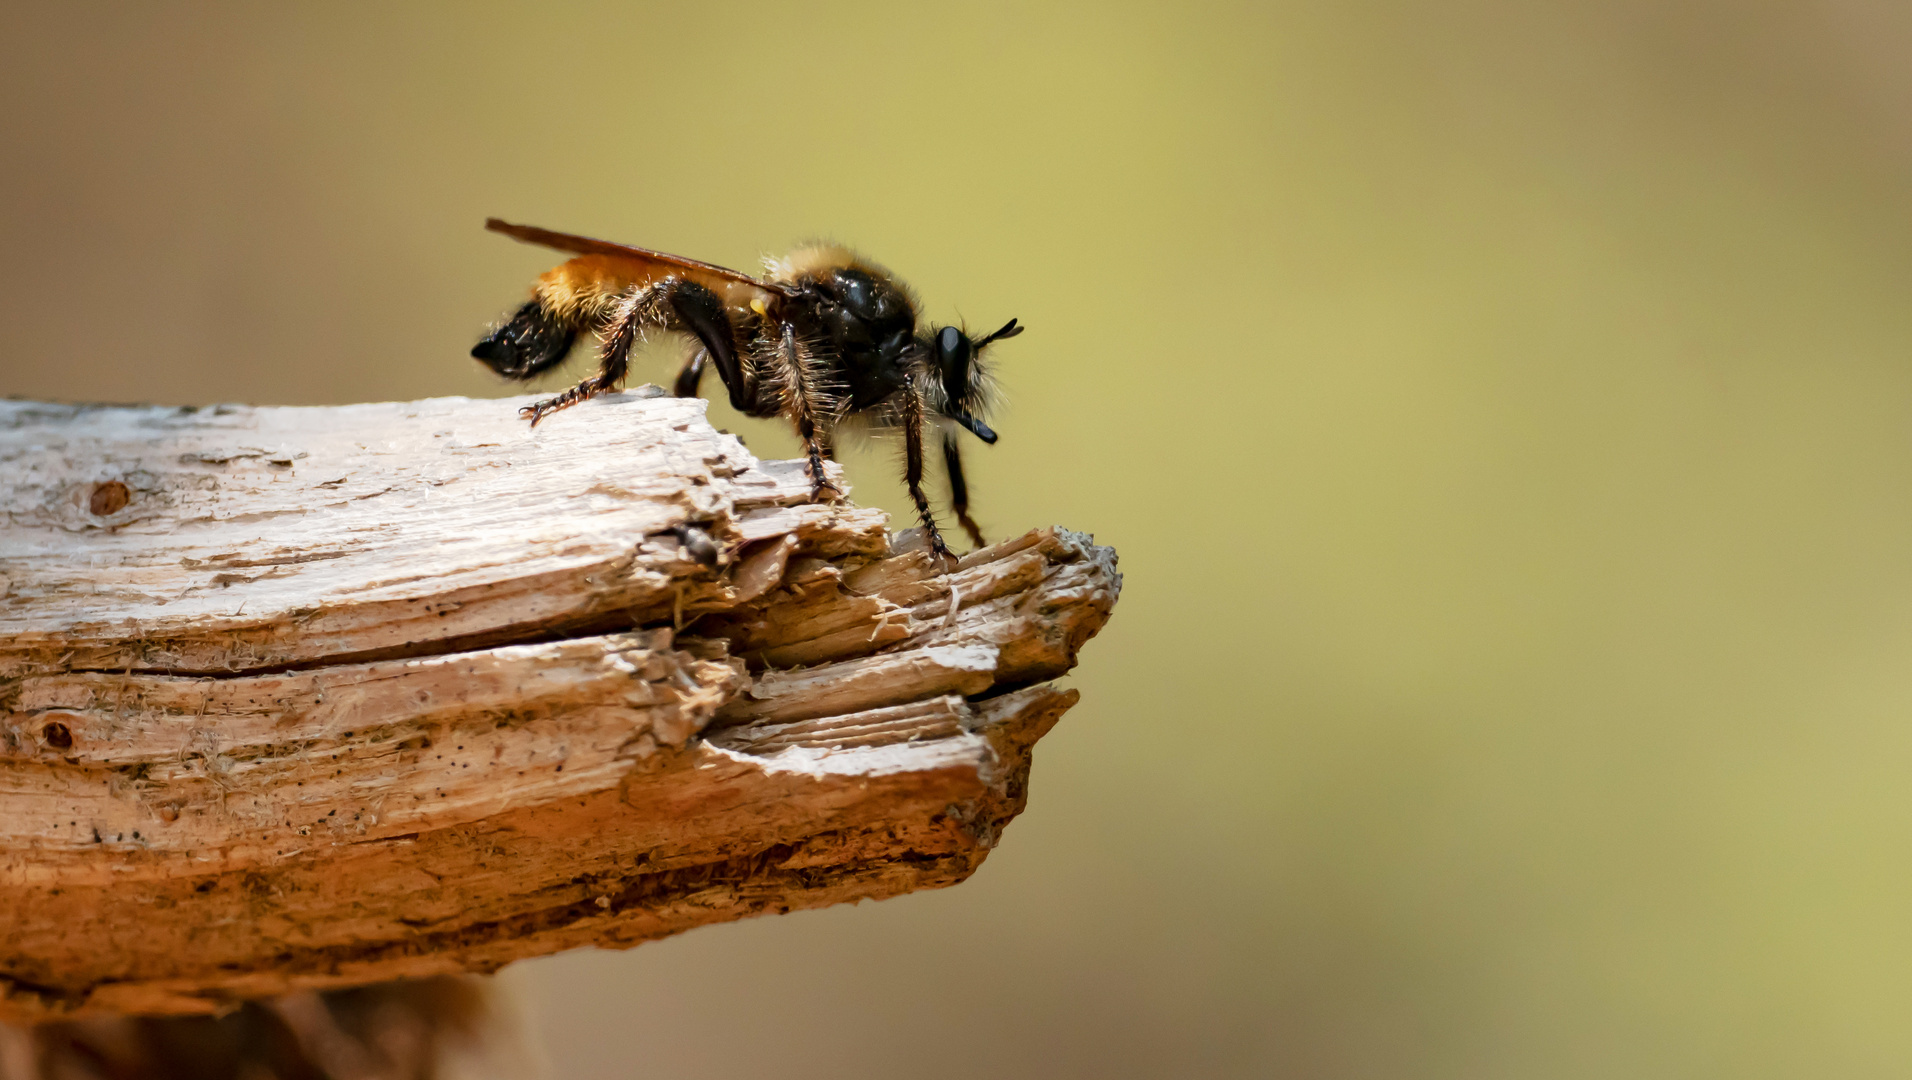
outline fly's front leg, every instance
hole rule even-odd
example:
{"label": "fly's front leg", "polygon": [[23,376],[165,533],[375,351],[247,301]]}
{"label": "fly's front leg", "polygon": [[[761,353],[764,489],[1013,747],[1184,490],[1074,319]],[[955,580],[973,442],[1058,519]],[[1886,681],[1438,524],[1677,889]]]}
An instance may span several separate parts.
{"label": "fly's front leg", "polygon": [[969,502],[967,485],[960,454],[960,450],[955,432],[944,432],[943,449],[946,472],[950,483],[952,508],[975,548],[986,547],[986,541],[978,526],[968,513]]}
{"label": "fly's front leg", "polygon": [[905,442],[905,476],[906,486],[927,535],[932,555],[940,559],[951,560],[954,556],[943,539],[922,486],[924,471],[924,449],[925,403],[915,381],[911,381],[900,393]]}

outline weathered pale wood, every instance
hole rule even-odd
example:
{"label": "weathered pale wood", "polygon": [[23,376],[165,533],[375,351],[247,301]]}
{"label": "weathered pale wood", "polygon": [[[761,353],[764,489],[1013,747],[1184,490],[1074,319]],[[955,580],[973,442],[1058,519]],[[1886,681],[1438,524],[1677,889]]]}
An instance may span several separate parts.
{"label": "weathered pale wood", "polygon": [[1112,552],[1063,529],[1040,530],[967,556],[946,572],[906,533],[893,541],[880,512],[812,501],[800,462],[762,462],[704,421],[701,401],[660,398],[649,388],[576,408],[531,431],[514,415],[519,401],[440,400],[325,409],[88,407],[0,401],[0,1016],[1,1021],[119,1012],[208,1013],[259,996],[501,966],[514,959],[585,945],[623,947],[711,922],[954,884],[974,870],[1023,802],[1031,746],[1076,699],[1052,681],[1107,618],[1121,587]]}

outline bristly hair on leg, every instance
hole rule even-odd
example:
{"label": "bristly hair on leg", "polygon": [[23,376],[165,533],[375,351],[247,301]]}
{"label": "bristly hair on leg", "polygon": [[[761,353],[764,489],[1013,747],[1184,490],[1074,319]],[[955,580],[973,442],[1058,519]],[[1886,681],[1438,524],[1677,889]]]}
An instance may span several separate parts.
{"label": "bristly hair on leg", "polygon": [[634,286],[607,307],[603,318],[596,328],[599,345],[599,371],[556,396],[521,409],[519,414],[529,418],[534,428],[543,417],[617,388],[626,375],[630,354],[634,346],[644,339],[647,326],[657,323],[662,318],[660,289],[656,286]]}
{"label": "bristly hair on leg", "polygon": [[778,376],[772,388],[780,395],[781,411],[791,418],[804,444],[811,478],[813,497],[820,497],[825,491],[841,498],[842,491],[827,479],[823,464],[823,447],[829,440],[829,425],[835,418],[835,409],[820,381],[819,370],[812,353],[800,340],[792,323],[785,322],[777,325],[778,338],[770,356]]}
{"label": "bristly hair on leg", "polygon": [[954,557],[943,538],[922,485],[924,477],[926,401],[920,384],[922,371],[913,372],[906,386],[895,395],[904,438],[905,478],[906,487],[926,533],[933,557],[951,561]]}

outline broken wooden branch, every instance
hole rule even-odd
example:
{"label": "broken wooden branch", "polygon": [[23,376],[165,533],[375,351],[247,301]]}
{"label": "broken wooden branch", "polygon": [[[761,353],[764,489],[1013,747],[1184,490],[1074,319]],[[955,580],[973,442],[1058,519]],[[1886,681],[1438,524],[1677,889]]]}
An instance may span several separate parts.
{"label": "broken wooden branch", "polygon": [[202,1014],[266,995],[468,971],[584,945],[624,947],[704,924],[955,884],[973,871],[1023,803],[1031,746],[1077,698],[1053,684],[1107,618],[1121,587],[1112,552],[1064,529],[1043,529],[971,554],[946,573],[906,534],[893,541],[880,511],[813,501],[801,462],[760,461],[703,420],[703,404],[644,389],[580,406],[532,430],[515,416],[520,401],[440,400],[327,408],[83,407],[0,401],[0,959],[0,1021],[99,1013]]}

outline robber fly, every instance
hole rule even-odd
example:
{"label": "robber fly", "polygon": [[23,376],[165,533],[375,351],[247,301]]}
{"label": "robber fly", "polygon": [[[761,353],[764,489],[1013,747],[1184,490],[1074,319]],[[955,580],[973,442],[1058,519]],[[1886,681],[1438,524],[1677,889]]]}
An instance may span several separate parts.
{"label": "robber fly", "polygon": [[632,346],[652,329],[687,334],[699,345],[674,381],[677,396],[696,396],[706,366],[715,366],[735,409],[752,417],[786,416],[804,441],[814,496],[836,492],[822,471],[839,426],[855,423],[904,433],[906,485],[935,555],[950,555],[923,490],[925,426],[939,427],[955,514],[977,547],[985,541],[970,516],[957,427],[993,445],[998,435],[982,421],[991,384],[980,358],[985,347],[1024,331],[1014,318],[993,333],[973,338],[954,325],[924,329],[917,302],[906,286],[886,270],[842,247],[815,244],[768,261],[762,279],[693,259],[490,219],[487,229],[578,256],[539,277],[531,299],[474,347],[471,354],[504,376],[525,381],[562,362],[582,331],[594,331],[601,342],[599,371],[563,393],[520,410],[534,425],[546,415],[616,388],[625,376]]}

